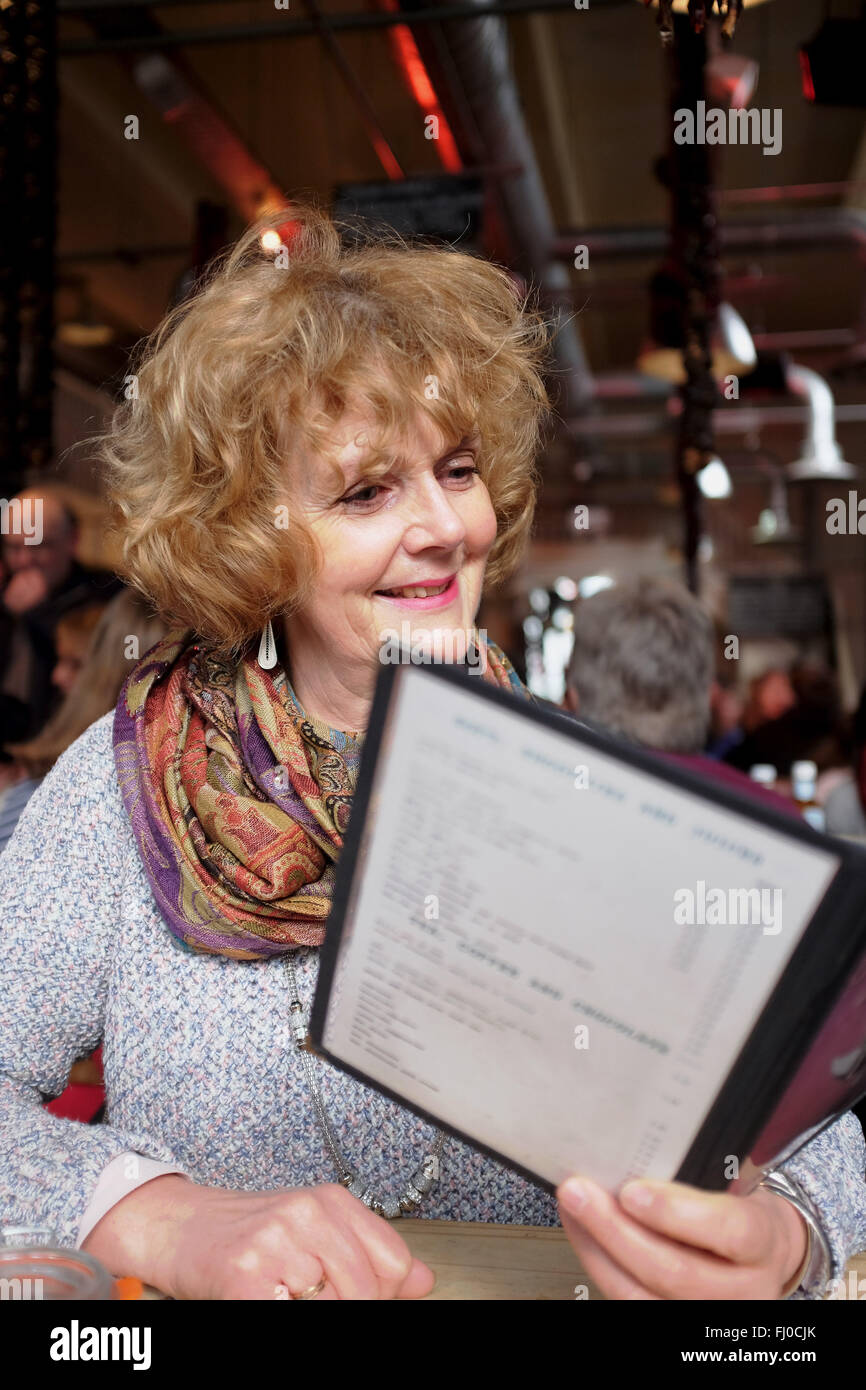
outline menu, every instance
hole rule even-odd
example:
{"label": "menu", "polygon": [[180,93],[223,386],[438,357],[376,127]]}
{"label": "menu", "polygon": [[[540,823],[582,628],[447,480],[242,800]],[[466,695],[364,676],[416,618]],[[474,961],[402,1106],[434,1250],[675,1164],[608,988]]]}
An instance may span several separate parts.
{"label": "menu", "polygon": [[[644,1175],[724,1187],[748,1161],[749,1146],[767,1122],[866,946],[866,854],[562,716],[447,667],[383,667],[329,921],[312,1021],[313,1044],[330,1060],[550,1188],[578,1170],[612,1189],[630,1176]],[[790,1105],[778,1146],[790,1146],[799,1119]],[[811,1095],[809,1124],[826,1117]],[[859,1037],[866,1039],[866,1005]]]}

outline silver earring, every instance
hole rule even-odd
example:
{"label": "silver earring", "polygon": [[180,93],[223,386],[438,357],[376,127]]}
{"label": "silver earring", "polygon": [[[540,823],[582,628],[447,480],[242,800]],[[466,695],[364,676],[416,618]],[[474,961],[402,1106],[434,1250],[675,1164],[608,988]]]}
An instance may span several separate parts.
{"label": "silver earring", "polygon": [[270,671],[277,663],[277,652],[271,620],[268,620],[262,631],[257,658],[259,666]]}

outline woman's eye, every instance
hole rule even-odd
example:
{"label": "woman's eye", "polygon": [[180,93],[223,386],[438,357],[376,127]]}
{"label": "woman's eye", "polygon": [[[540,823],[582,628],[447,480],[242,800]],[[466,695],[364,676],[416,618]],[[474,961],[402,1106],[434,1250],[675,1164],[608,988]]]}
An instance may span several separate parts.
{"label": "woman's eye", "polygon": [[[375,502],[376,498],[369,494],[374,494],[381,490],[381,485],[372,484],[343,499],[343,504],[348,507],[364,509]],[[474,464],[458,464],[449,468],[446,477],[455,478],[462,482],[472,475],[480,475],[480,469]]]}
{"label": "woman's eye", "polygon": [[[345,505],[353,505],[359,502],[363,503],[366,494],[372,493],[379,490],[379,485],[369,485],[369,486],[352,495],[344,499]],[[370,501],[375,500],[370,497]]]}

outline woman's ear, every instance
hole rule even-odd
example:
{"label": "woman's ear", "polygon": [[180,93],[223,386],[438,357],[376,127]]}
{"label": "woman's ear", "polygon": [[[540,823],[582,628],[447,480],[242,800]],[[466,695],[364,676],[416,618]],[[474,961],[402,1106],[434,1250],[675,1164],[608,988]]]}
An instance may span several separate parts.
{"label": "woman's ear", "polygon": [[561,704],[561,708],[569,710],[572,714],[577,714],[578,708],[578,696],[575,688],[571,684],[566,684],[565,694]]}

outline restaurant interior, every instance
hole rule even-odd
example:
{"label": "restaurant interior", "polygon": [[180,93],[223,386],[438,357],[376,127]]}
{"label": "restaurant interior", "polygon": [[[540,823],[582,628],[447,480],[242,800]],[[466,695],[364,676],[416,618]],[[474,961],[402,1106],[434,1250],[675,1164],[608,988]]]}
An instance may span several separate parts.
{"label": "restaurant interior", "polygon": [[[537,697],[566,709],[582,615],[601,594],[657,580],[694,595],[712,622],[711,718],[702,746],[676,749],[711,778],[723,763],[787,801],[814,826],[866,843],[866,8],[857,0],[294,0],[38,0],[0,8],[4,98],[0,105],[0,464],[4,499],[41,487],[75,520],[75,561],[89,574],[114,575],[120,565],[101,469],[90,444],[126,393],[131,353],[249,225],[296,200],[313,199],[350,227],[355,220],[488,259],[503,267],[553,324],[547,385],[554,406],[538,460],[538,505],[522,561],[502,586],[484,593],[477,619]],[[53,633],[48,687],[31,707],[10,634],[21,608],[0,610],[0,713],[5,724],[0,779],[0,839],[14,832],[15,746],[38,737],[87,662],[97,613]],[[77,1063],[52,1113],[98,1123],[104,1109],[99,1051]],[[0,572],[0,601],[15,579],[8,555]],[[685,136],[674,112],[697,112]],[[13,544],[6,500],[2,543]],[[58,754],[44,748],[41,775]]]}

